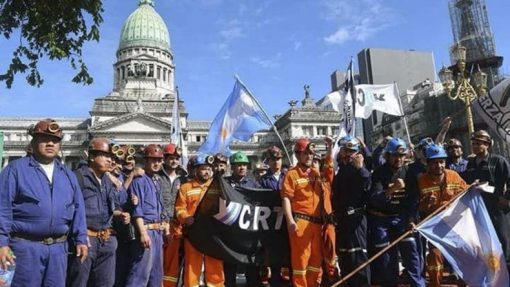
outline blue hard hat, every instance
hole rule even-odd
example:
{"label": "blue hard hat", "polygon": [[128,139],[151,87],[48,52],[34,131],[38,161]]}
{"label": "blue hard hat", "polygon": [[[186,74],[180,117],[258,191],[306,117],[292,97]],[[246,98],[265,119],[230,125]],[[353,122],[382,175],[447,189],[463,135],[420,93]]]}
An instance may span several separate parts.
{"label": "blue hard hat", "polygon": [[417,145],[416,144],[416,148],[420,148],[425,149],[429,146],[435,144],[433,139],[429,137],[427,137],[422,139],[421,139]]}
{"label": "blue hard hat", "polygon": [[425,151],[425,155],[427,160],[438,159],[444,159],[448,157],[446,152],[442,146],[436,144],[432,144],[427,147]]}
{"label": "blue hard hat", "polygon": [[214,157],[206,154],[199,154],[195,159],[192,164],[192,167],[196,167],[202,165],[212,165],[214,162]]}
{"label": "blue hard hat", "polygon": [[405,142],[402,139],[395,137],[388,141],[388,142],[385,148],[385,153],[392,154],[406,154],[407,152],[407,146]]}
{"label": "blue hard hat", "polygon": [[342,148],[344,148],[357,152],[360,150],[360,143],[358,139],[353,137],[349,135],[343,137],[339,140],[338,145]]}

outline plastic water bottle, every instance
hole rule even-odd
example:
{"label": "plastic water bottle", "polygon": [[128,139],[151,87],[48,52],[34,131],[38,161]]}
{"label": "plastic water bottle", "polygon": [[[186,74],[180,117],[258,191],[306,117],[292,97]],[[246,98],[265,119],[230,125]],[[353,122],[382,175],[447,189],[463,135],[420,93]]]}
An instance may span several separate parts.
{"label": "plastic water bottle", "polygon": [[[13,265],[9,265],[6,270],[0,268],[0,287],[10,287],[14,276],[15,270],[15,264],[11,264]],[[11,252],[10,251],[12,257],[13,255],[12,250]]]}

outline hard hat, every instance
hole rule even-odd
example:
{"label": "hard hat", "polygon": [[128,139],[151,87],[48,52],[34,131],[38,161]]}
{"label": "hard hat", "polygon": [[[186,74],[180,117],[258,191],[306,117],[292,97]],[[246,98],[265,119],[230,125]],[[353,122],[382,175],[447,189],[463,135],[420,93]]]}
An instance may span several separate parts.
{"label": "hard hat", "polygon": [[429,145],[425,150],[425,155],[427,160],[438,159],[443,159],[447,158],[447,156],[446,152],[441,146],[436,144],[431,144],[433,145]]}
{"label": "hard hat", "polygon": [[49,135],[57,138],[60,140],[63,138],[62,131],[59,125],[55,120],[51,119],[48,118],[40,121],[34,126],[30,128],[29,129],[28,133],[33,137],[37,136],[38,135]]}
{"label": "hard hat", "polygon": [[212,165],[214,162],[214,157],[206,154],[200,154],[193,160],[192,167],[195,167],[203,165]]}
{"label": "hard hat", "polygon": [[214,155],[214,163],[223,163],[227,164],[228,162],[228,158],[224,155],[222,153],[218,153]]}
{"label": "hard hat", "polygon": [[360,150],[360,143],[358,139],[353,137],[349,135],[348,135],[341,138],[338,143],[341,148],[344,148],[357,152]]}
{"label": "hard hat", "polygon": [[174,144],[168,144],[164,147],[163,152],[163,154],[166,155],[172,155],[178,157],[180,157],[182,153],[182,150]]}
{"label": "hard hat", "polygon": [[229,160],[230,162],[230,164],[248,164],[249,162],[249,160],[247,156],[244,152],[240,151],[239,151],[231,155]]}
{"label": "hard hat", "polygon": [[280,159],[283,157],[281,149],[276,146],[272,145],[274,146],[269,147],[266,151],[266,157],[270,158],[271,159]]}
{"label": "hard hat", "polygon": [[447,145],[448,149],[450,147],[462,147],[462,144],[458,139],[452,138],[447,141]]}
{"label": "hard hat", "polygon": [[306,151],[315,152],[315,144],[310,142],[309,139],[305,138],[301,138],[297,140],[294,146],[294,152],[301,152]]}
{"label": "hard hat", "polygon": [[489,133],[485,130],[479,130],[475,132],[474,132],[471,137],[471,140],[476,140],[488,143],[490,145],[492,145],[492,138]]}
{"label": "hard hat", "polygon": [[395,137],[388,141],[388,142],[385,148],[385,153],[392,154],[400,154],[402,155],[407,153],[407,146],[405,142],[402,139]]}
{"label": "hard hat", "polygon": [[416,149],[425,149],[430,145],[434,144],[434,142],[432,138],[428,137],[421,139],[417,145],[416,144]]}
{"label": "hard hat", "polygon": [[157,145],[155,144],[150,144],[144,148],[144,157],[147,158],[160,158],[160,159],[164,158],[162,149]]}
{"label": "hard hat", "polygon": [[91,152],[101,152],[109,154],[115,154],[111,151],[114,150],[110,148],[110,140],[106,138],[93,138],[89,143],[88,148],[89,156]]}

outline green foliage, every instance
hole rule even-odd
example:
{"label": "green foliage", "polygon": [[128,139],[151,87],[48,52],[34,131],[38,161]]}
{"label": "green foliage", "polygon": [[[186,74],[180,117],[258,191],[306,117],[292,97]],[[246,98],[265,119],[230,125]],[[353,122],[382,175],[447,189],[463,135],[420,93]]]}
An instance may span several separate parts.
{"label": "green foliage", "polygon": [[5,81],[6,87],[11,88],[15,75],[19,73],[26,74],[26,81],[33,86],[39,86],[44,82],[38,70],[38,60],[45,57],[51,60],[68,60],[73,69],[78,70],[72,81],[78,83],[91,84],[93,80],[82,57],[82,48],[85,42],[93,40],[99,41],[99,26],[103,20],[102,16],[103,8],[101,0],[0,0],[0,33],[8,40],[19,31],[19,46],[14,50],[12,60],[6,72],[0,75],[0,81]]}

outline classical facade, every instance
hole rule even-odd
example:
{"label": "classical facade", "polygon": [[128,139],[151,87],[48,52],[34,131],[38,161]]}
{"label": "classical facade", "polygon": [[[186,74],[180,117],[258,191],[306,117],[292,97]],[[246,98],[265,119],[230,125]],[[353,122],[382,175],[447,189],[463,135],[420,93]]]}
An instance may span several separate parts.
{"label": "classical facade", "polygon": [[[151,143],[163,145],[169,142],[174,118],[179,118],[184,140],[181,147],[190,155],[194,155],[207,136],[211,122],[190,120],[182,98],[178,97],[178,92],[174,78],[175,73],[174,56],[167,27],[164,21],[156,11],[152,0],[140,0],[138,8],[127,18],[122,29],[118,49],[116,53],[116,61],[113,65],[113,89],[108,95],[96,98],[90,111],[90,118],[75,119],[71,118],[55,118],[61,125],[65,134],[62,144],[61,160],[70,166],[75,166],[82,157],[90,139],[97,137],[107,137],[121,144],[130,144],[138,147]],[[296,100],[290,103],[290,109],[276,119],[275,124],[291,157],[293,140],[304,136],[309,137],[320,143],[323,136],[336,134],[340,116],[336,112],[318,107],[311,98],[309,88],[305,88],[303,104],[299,107]],[[2,167],[26,154],[26,148],[30,141],[30,137],[27,133],[28,127],[36,123],[41,118],[0,118],[0,129],[4,134],[4,150]],[[282,145],[274,130],[258,131],[249,142],[235,142],[230,149],[245,151],[254,163],[260,160],[263,152],[270,145]],[[178,98],[178,117],[173,117],[173,108]]]}

